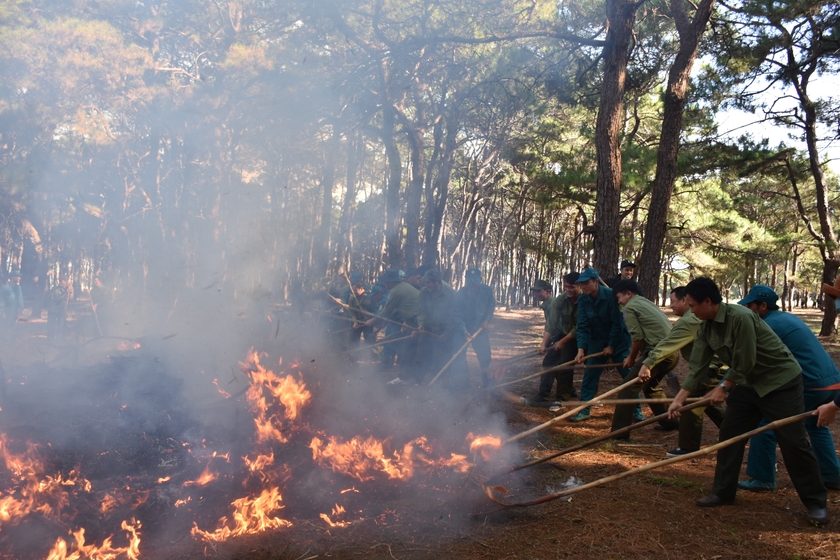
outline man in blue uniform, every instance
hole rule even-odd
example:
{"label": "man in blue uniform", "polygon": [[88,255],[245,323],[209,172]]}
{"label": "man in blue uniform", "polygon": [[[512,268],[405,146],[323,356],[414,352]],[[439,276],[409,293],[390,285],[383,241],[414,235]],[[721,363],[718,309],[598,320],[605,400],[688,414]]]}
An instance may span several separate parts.
{"label": "man in blue uniform", "polygon": [[[840,372],[829,355],[809,327],[795,315],[780,311],[777,305],[778,296],[770,286],[758,284],[753,286],[746,297],[739,302],[759,315],[787,347],[802,368],[805,410],[811,410],[833,401],[840,393]],[[776,489],[776,438],[772,430],[750,438],[746,473],[751,479],[738,482],[739,488],[754,491],[767,491]],[[826,427],[817,427],[817,416],[807,419],[805,424],[826,488],[840,491],[840,466],[830,430]],[[761,425],[768,423],[764,419]]]}
{"label": "man in blue uniform", "polygon": [[[586,355],[604,351],[604,356],[586,359],[586,366],[605,364],[610,361],[617,364],[618,370],[623,379],[631,370],[620,366],[629,353],[631,342],[631,337],[625,325],[616,299],[611,289],[601,284],[597,271],[591,268],[585,268],[578,278],[576,283],[580,285],[582,294],[578,297],[577,342],[578,349],[576,359],[577,363],[583,363]],[[596,394],[602,369],[585,369],[580,394],[583,401],[591,400]],[[575,422],[582,421],[591,417],[588,407],[569,420]]]}

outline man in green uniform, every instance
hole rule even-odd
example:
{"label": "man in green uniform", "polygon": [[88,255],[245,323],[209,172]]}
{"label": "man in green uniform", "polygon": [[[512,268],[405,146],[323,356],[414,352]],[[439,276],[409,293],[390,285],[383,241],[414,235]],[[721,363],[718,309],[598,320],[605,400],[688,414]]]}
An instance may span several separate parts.
{"label": "man in green uniform", "polygon": [[[387,269],[380,278],[380,282],[389,290],[388,299],[379,317],[394,321],[398,318],[409,327],[418,327],[419,303],[419,293],[417,289],[403,281],[397,269]],[[415,380],[416,374],[415,362],[417,351],[417,339],[413,337],[401,343],[397,353],[400,371],[400,375],[388,383],[391,384],[400,384],[404,382],[402,377]],[[365,326],[371,327],[380,321],[376,318],[371,318],[365,322]]]}
{"label": "man in green uniform", "polygon": [[[703,323],[698,330],[691,356],[688,386],[704,381],[716,356],[729,366],[722,383],[708,394],[713,405],[728,402],[720,430],[720,442],[756,429],[763,416],[771,422],[804,412],[803,385],[800,366],[776,334],[755,313],[744,307],[723,303],[717,285],[710,278],[700,277],[686,285],[687,300],[692,311]],[[828,521],[826,506],[827,492],[822,480],[818,464],[805,432],[804,422],[796,422],[775,430],[787,470],[800,499],[808,510],[808,518],[813,524],[822,525]],[[746,443],[746,439],[719,450],[712,492],[695,503],[702,508],[733,504]],[[682,406],[690,391],[683,387],[669,408],[672,419],[678,416],[676,409]]]}
{"label": "man in green uniform", "polygon": [[[685,360],[689,361],[697,331],[702,322],[691,311],[686,300],[685,286],[679,286],[670,291],[670,308],[679,318],[668,335],[663,339],[647,354],[639,373],[639,377],[649,377],[650,369],[678,350]],[[670,457],[680,456],[699,450],[701,444],[704,412],[718,428],[722,424],[724,409],[720,404],[713,406],[694,408],[679,417],[679,430],[678,447],[665,453]],[[720,383],[726,367],[718,360],[714,360],[710,368],[707,380],[694,387],[688,387],[690,398],[703,397]]]}
{"label": "man in green uniform", "polygon": [[[644,375],[641,374],[642,362],[636,363],[639,356],[646,358],[656,345],[670,333],[671,323],[658,306],[641,295],[641,288],[634,280],[623,279],[616,283],[613,291],[619,304],[623,306],[623,316],[625,324],[631,336],[632,344],[628,355],[623,362],[623,367],[632,368],[624,381],[637,378],[637,383],[619,392],[618,399],[632,399],[642,391],[646,398],[654,399],[665,398],[664,393],[659,383],[666,374],[675,368],[679,360],[679,352],[675,350],[661,360],[651,369],[646,369]],[[615,411],[611,431],[616,431],[632,424],[634,405],[618,405]],[[660,420],[659,430],[669,430],[678,428],[678,422],[670,420]],[[664,414],[668,410],[664,404],[651,403],[649,406],[654,415]],[[628,439],[630,434],[624,434],[616,439]]]}
{"label": "man in green uniform", "polygon": [[[419,295],[419,313],[418,320],[421,332],[412,334],[418,341],[417,359],[420,370],[420,377],[437,374],[466,340],[464,334],[466,329],[463,320],[456,312],[454,303],[455,291],[447,284],[442,281],[438,270],[430,269],[423,275],[424,286]],[[466,361],[463,351],[449,367],[446,373],[450,388],[464,392],[469,386],[467,375]]]}
{"label": "man in green uniform", "polygon": [[[539,353],[545,356],[542,362],[543,370],[574,360],[577,353],[576,329],[577,323],[577,304],[581,289],[576,283],[580,273],[572,272],[563,276],[563,294],[555,298],[546,299],[543,308],[546,321]],[[544,373],[540,379],[540,384],[536,397],[527,401],[530,405],[540,405],[551,402],[550,394],[556,379],[557,385],[555,402],[550,410],[554,412],[559,411],[562,401],[576,400],[577,394],[573,382],[573,370]]]}

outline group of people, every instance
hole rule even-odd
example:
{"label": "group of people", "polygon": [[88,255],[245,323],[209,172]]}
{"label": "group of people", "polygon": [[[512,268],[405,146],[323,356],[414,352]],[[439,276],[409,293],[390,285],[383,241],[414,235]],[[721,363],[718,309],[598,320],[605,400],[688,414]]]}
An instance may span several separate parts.
{"label": "group of people", "polygon": [[[7,276],[6,281],[0,289],[0,325],[7,336],[16,332],[25,308],[24,294],[21,285],[21,272],[13,269]],[[60,338],[65,332],[68,307],[69,303],[73,298],[73,285],[66,277],[57,283],[44,294],[43,306],[47,311],[47,339],[53,339]],[[97,286],[101,285],[96,278]]]}
{"label": "group of people", "polygon": [[385,338],[380,342],[382,347],[380,368],[385,371],[397,370],[397,376],[387,383],[393,385],[422,383],[443,370],[446,384],[454,392],[466,392],[470,385],[466,355],[464,351],[459,352],[469,340],[478,360],[483,387],[489,383],[488,373],[491,360],[491,351],[488,331],[495,309],[496,301],[491,288],[482,283],[481,272],[476,268],[467,269],[465,276],[465,286],[456,291],[442,279],[439,270],[423,266],[404,273],[395,269],[387,269],[372,288],[366,286],[360,273],[348,277],[348,288],[337,301],[340,311],[353,317],[354,323],[350,328],[349,343],[350,349],[358,345],[363,335],[366,341],[374,342],[377,330],[384,330]]}
{"label": "group of people", "polygon": [[[704,413],[720,429],[720,441],[728,440],[771,422],[815,410],[805,421],[790,423],[751,437],[746,479],[738,481],[747,440],[738,441],[719,450],[712,493],[696,501],[701,508],[732,504],[737,490],[768,491],[776,488],[775,470],[776,445],[780,446],[787,470],[812,523],[822,526],[828,519],[826,507],[827,489],[840,491],[840,462],[828,427],[840,408],[840,371],[809,327],[796,316],[779,310],[774,289],[756,284],[738,305],[725,303],[715,282],[703,276],[670,291],[670,307],[678,319],[673,326],[657,305],[644,297],[639,284],[632,279],[635,266],[625,260],[620,277],[604,283],[593,268],[563,276],[563,294],[555,299],[549,283],[538,280],[532,290],[541,302],[546,322],[540,349],[545,368],[573,360],[587,365],[580,386],[580,399],[587,402],[595,396],[603,365],[611,361],[625,382],[637,380],[620,391],[618,398],[632,400],[641,394],[653,400],[664,396],[659,384],[676,367],[682,354],[690,370],[670,406],[654,403],[649,405],[654,414],[662,417],[656,430],[679,430],[678,447],[667,452],[668,456],[683,456],[700,449]],[[551,404],[551,410],[560,410],[563,401],[577,399],[571,370],[543,374],[537,394],[528,404]],[[610,431],[619,430],[642,418],[639,405],[625,404],[616,407]],[[708,398],[708,405],[682,411],[688,398]],[[591,413],[586,408],[568,420],[578,422],[587,420]],[[556,381],[555,402],[549,397]],[[615,436],[616,440],[630,437],[628,433]]]}

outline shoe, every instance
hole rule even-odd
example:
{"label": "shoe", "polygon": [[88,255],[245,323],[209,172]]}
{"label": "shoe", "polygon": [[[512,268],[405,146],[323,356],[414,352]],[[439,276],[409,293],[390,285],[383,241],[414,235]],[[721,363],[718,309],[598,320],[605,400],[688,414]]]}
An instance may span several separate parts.
{"label": "shoe", "polygon": [[739,489],[742,489],[754,492],[765,492],[772,491],[776,489],[776,485],[772,483],[764,482],[758,480],[753,478],[753,479],[743,481],[739,481],[737,485]]}
{"label": "shoe", "polygon": [[734,500],[725,500],[718,496],[714,494],[711,494],[699,499],[695,502],[698,507],[715,507],[725,505],[732,505],[734,502]]}
{"label": "shoe", "polygon": [[636,422],[640,422],[645,420],[645,417],[643,413],[639,410],[635,410],[634,413],[634,417],[633,417]]}
{"label": "shoe", "polygon": [[398,385],[405,384],[405,382],[398,377],[386,383],[389,385]]}
{"label": "shoe", "polygon": [[836,482],[825,482],[824,484],[827,490],[828,489],[829,490],[840,491],[840,483]]}
{"label": "shoe", "polygon": [[813,525],[818,526],[822,526],[826,524],[828,520],[827,510],[824,508],[809,508],[808,513],[808,519]]}
{"label": "shoe", "polygon": [[689,450],[677,447],[677,448],[666,452],[666,457],[680,457],[698,450]]}
{"label": "shoe", "polygon": [[586,411],[581,411],[574,416],[568,419],[568,421],[573,422],[579,422],[587,420],[590,418],[590,412]]}
{"label": "shoe", "polygon": [[549,412],[555,413],[560,411],[563,407],[563,403],[559,401],[555,401],[549,408]]}
{"label": "shoe", "polygon": [[667,432],[675,430],[679,428],[679,423],[670,423],[665,425],[660,424],[656,425],[653,429],[657,431]]}

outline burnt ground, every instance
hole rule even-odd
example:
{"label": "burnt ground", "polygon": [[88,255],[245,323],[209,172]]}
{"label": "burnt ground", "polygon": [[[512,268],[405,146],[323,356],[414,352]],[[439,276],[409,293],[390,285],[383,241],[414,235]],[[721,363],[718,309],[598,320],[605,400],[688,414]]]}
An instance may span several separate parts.
{"label": "burnt ground", "polygon": [[[204,558],[310,560],[316,558],[595,558],[693,558],[704,559],[755,558],[840,558],[840,492],[829,492],[829,510],[837,519],[825,529],[811,528],[780,459],[777,492],[759,494],[740,492],[735,506],[711,509],[695,508],[693,501],[709,491],[716,461],[712,455],[660,468],[534,507],[500,510],[485,497],[472,477],[462,474],[443,480],[408,481],[374,487],[356,483],[356,488],[377,494],[377,509],[367,508],[364,517],[343,528],[330,528],[316,515],[317,507],[296,507],[293,501],[307,498],[302,494],[288,496],[284,518],[293,526],[211,544],[197,542],[187,535],[141,546],[142,557],[159,559]],[[521,472],[523,476],[500,481],[510,492],[506,501],[528,500],[558,490],[571,476],[588,482],[665,458],[665,452],[676,446],[677,432],[661,433],[649,426],[633,432],[630,442],[605,442]],[[578,425],[563,422],[519,442],[517,458],[525,461],[609,431],[612,407],[593,408],[592,420]],[[492,336],[495,357],[504,358],[534,347],[542,329],[538,310],[498,312]],[[473,404],[505,416],[510,434],[521,432],[553,417],[546,409],[525,407],[488,395],[475,396]],[[537,357],[510,369],[506,381],[538,371]],[[704,432],[704,445],[715,443],[718,430],[707,420]],[[510,389],[526,396],[536,391],[536,379]],[[600,391],[617,385],[618,375],[605,372]],[[835,339],[823,341],[837,362],[840,357],[840,347]],[[370,364],[360,363],[359,368],[370,376],[379,375]],[[831,427],[837,440],[840,430],[837,422]],[[477,365],[470,354],[471,371],[477,372]],[[483,464],[477,471],[486,472],[493,468]],[[802,317],[812,322],[818,317],[814,314]],[[684,362],[677,371],[685,375]]]}

